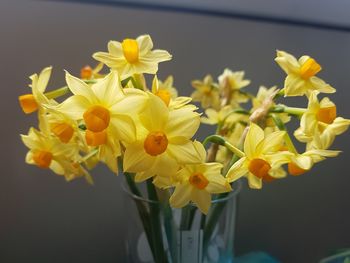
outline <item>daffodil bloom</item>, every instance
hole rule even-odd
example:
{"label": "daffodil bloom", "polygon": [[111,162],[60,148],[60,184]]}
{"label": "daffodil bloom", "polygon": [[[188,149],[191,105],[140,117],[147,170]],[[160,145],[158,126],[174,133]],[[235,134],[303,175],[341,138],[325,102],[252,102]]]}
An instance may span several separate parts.
{"label": "daffodil bloom", "polygon": [[[67,180],[73,179],[73,164],[77,162],[74,161],[79,159],[79,149],[76,144],[63,144],[56,138],[32,128],[29,131],[28,135],[21,135],[22,140],[25,145],[30,149],[26,156],[26,161],[28,164],[32,164],[36,165],[41,168],[49,168],[57,174],[66,176]],[[79,177],[82,175],[88,175],[80,169],[81,174],[75,173],[75,177]],[[75,165],[77,170],[79,168]]]}
{"label": "daffodil bloom", "polygon": [[350,120],[345,119],[341,117],[337,117],[337,112],[336,105],[326,97],[319,102],[317,98],[317,93],[310,93],[308,107],[304,114],[302,115],[300,123],[300,127],[294,133],[295,137],[302,142],[311,142],[314,138],[316,133],[319,133],[321,137],[326,137],[321,140],[327,140],[327,148],[325,144],[324,146],[326,150],[329,147],[333,141],[336,135],[339,135],[347,130],[350,124]]}
{"label": "daffodil bloom", "polygon": [[222,93],[224,97],[227,96],[230,100],[229,104],[230,104],[234,107],[238,107],[240,103],[248,102],[249,98],[246,94],[245,94],[239,91],[243,88],[249,85],[250,84],[250,80],[244,79],[244,71],[238,71],[234,72],[229,69],[225,69],[223,73],[218,77],[219,85],[219,89],[221,93]]}
{"label": "daffodil bloom", "polygon": [[245,155],[236,162],[230,169],[227,174],[227,177],[230,182],[236,181],[243,176],[247,177],[250,188],[259,189],[262,187],[262,182],[264,178],[272,177],[277,178],[280,174],[276,172],[281,166],[283,164],[290,162],[290,159],[293,154],[287,151],[279,151],[280,148],[284,141],[285,131],[277,131],[265,136],[264,131],[257,125],[251,122],[244,144],[244,151]]}
{"label": "daffodil bloom", "polygon": [[329,150],[315,149],[311,149],[301,154],[296,154],[295,156],[291,157],[291,161],[288,164],[288,170],[289,174],[296,176],[302,175],[308,171],[312,168],[314,164],[324,160],[328,157],[335,157],[341,152],[337,151]]}
{"label": "daffodil bloom", "polygon": [[20,105],[23,111],[27,114],[37,111],[38,109],[42,109],[42,105],[44,104],[48,104],[49,100],[44,94],[45,91],[49,80],[51,75],[52,67],[47,67],[43,69],[39,75],[35,74],[33,74],[30,78],[32,82],[30,86],[32,92],[29,94],[27,94],[19,96],[19,99]]}
{"label": "daffodil bloom", "polygon": [[200,123],[200,118],[198,113],[194,112],[192,108],[186,107],[174,110],[169,110],[161,98],[149,92],[149,98],[146,108],[139,114],[140,124],[140,128],[138,125],[137,139],[134,143],[127,144],[124,156],[123,165],[125,171],[136,173],[135,181],[142,181],[156,175],[159,176],[167,177],[177,171],[179,164],[190,163],[199,163],[200,159],[192,141],[190,140],[197,130]]}
{"label": "daffodil bloom", "polygon": [[301,56],[298,61],[293,55],[283,51],[277,51],[277,56],[275,60],[279,65],[283,69],[287,75],[284,85],[284,96],[301,96],[306,94],[308,96],[314,91],[324,93],[334,93],[336,90],[328,84],[321,79],[315,76],[322,69],[320,65],[312,58],[308,56]]}
{"label": "daffodil bloom", "polygon": [[133,142],[136,138],[136,128],[132,116],[136,115],[144,106],[147,99],[146,94],[142,91],[134,89],[127,89],[123,90],[120,85],[118,74],[112,71],[105,77],[90,86],[85,83],[81,80],[72,76],[67,71],[66,76],[66,80],[69,88],[74,95],[70,97],[57,107],[56,110],[60,111],[74,120],[83,120],[86,126],[85,137],[86,143],[90,146],[99,147],[99,152],[97,155],[99,159],[107,164],[111,170],[117,173],[116,157],[121,154],[120,146],[120,142]]}
{"label": "daffodil bloom", "polygon": [[201,158],[202,163],[196,164],[187,164],[181,167],[181,169],[177,172],[176,177],[178,180],[176,187],[169,201],[171,206],[177,208],[181,208],[187,205],[191,201],[196,204],[202,213],[207,214],[210,208],[211,202],[211,194],[217,194],[231,191],[232,189],[226,178],[222,176],[221,171],[223,166],[219,163],[205,163],[206,156],[206,152],[202,144],[195,142],[196,147]]}
{"label": "daffodil bloom", "polygon": [[103,68],[104,64],[103,63],[99,63],[95,68],[92,68],[88,65],[84,66],[80,71],[80,78],[83,79],[88,80],[96,78],[100,78],[104,76],[103,75],[99,73]]}
{"label": "daffodil bloom", "polygon": [[[170,109],[176,109],[181,108],[185,106],[191,106],[187,104],[193,100],[189,97],[177,97],[177,93],[176,89],[172,87],[172,83],[173,81],[172,77],[167,79],[168,84],[167,85],[169,86],[165,86],[162,82],[158,80],[157,76],[155,74],[152,84],[152,93],[160,98],[165,104]],[[194,110],[198,109],[193,105],[192,104],[193,110]]]}
{"label": "daffodil bloom", "polygon": [[222,126],[229,127],[236,123],[240,121],[248,121],[248,115],[238,114],[240,113],[235,113],[232,108],[233,107],[229,105],[222,108],[218,111],[214,109],[210,108],[205,110],[206,118],[205,116],[201,117],[201,122],[206,124],[213,125],[217,125]]}
{"label": "daffodil bloom", "polygon": [[169,75],[164,81],[159,80],[159,87],[158,85],[159,90],[165,91],[169,92],[171,98],[174,99],[179,96],[176,88],[173,86],[174,80],[173,76]]}
{"label": "daffodil bloom", "polygon": [[213,84],[213,80],[212,76],[209,75],[205,76],[205,77],[203,81],[199,80],[196,80],[192,81],[192,85],[195,89],[195,90],[191,95],[191,96],[194,100],[192,101],[201,102],[201,107],[205,109],[211,107],[215,109],[219,109],[220,108],[220,104],[219,91],[217,86],[214,82]]}
{"label": "daffodil bloom", "polygon": [[110,68],[118,71],[118,72],[123,78],[131,76],[135,74],[140,74],[144,73],[151,74],[155,74],[158,70],[158,63],[170,60],[172,57],[166,50],[152,50],[153,44],[151,37],[148,35],[142,35],[135,39],[124,39],[121,43],[116,41],[110,41],[108,44],[108,52],[98,52],[93,54],[93,58],[105,64]]}

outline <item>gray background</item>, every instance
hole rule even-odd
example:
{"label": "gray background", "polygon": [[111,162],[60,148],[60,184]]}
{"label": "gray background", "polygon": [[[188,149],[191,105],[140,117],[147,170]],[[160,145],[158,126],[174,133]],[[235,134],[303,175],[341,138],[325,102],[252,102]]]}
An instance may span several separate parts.
{"label": "gray background", "polygon": [[[81,180],[68,184],[61,178],[49,172],[23,163],[26,149],[20,140],[19,133],[26,133],[30,125],[36,122],[35,116],[25,116],[17,104],[17,96],[27,91],[28,76],[48,65],[55,65],[51,85],[59,88],[63,83],[63,68],[77,74],[81,66],[94,61],[89,57],[93,52],[105,50],[107,41],[113,39],[119,40],[145,33],[151,34],[157,47],[169,50],[175,57],[171,62],[161,64],[159,74],[161,78],[174,73],[176,86],[182,94],[190,95],[190,80],[200,78],[209,72],[216,76],[227,66],[235,70],[246,70],[247,77],[252,80],[251,91],[255,91],[259,84],[271,85],[283,83],[284,74],[273,61],[276,49],[283,49],[298,55],[306,53],[316,57],[324,67],[321,76],[336,87],[339,91],[331,98],[337,103],[339,114],[350,117],[349,104],[350,33],[253,22],[235,19],[127,8],[54,2],[0,0],[0,29],[1,87],[0,100],[1,117],[0,136],[1,140],[0,213],[0,262],[123,262],[124,256],[123,240],[129,215],[123,211],[124,198],[120,188],[122,178],[114,176],[103,166],[94,169],[95,186],[91,187]],[[292,177],[267,185],[260,191],[244,189],[240,197],[240,205],[236,243],[236,252],[241,254],[254,250],[264,250],[285,262],[315,262],[335,249],[350,246],[349,181],[349,136],[345,134],[336,140],[334,148],[345,151],[337,158],[318,164],[311,173],[298,178]],[[200,139],[206,131],[205,126],[201,132]]]}

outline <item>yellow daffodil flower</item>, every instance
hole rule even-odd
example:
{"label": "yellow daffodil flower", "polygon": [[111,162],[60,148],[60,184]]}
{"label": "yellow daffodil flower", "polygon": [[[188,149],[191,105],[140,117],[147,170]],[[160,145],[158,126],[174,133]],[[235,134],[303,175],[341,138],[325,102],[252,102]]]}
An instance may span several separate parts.
{"label": "yellow daffodil flower", "polygon": [[166,50],[152,50],[153,44],[151,37],[148,35],[142,35],[135,39],[124,39],[121,43],[116,41],[110,41],[108,44],[108,52],[98,52],[93,54],[93,58],[105,64],[110,68],[118,71],[118,72],[123,78],[131,76],[135,74],[141,74],[145,73],[150,74],[155,74],[158,70],[158,63],[170,60],[172,57]]}
{"label": "yellow daffodil flower", "polygon": [[49,168],[54,172],[59,175],[64,175],[68,181],[78,177],[83,176],[89,176],[87,172],[81,167],[77,160],[81,159],[80,158],[79,153],[79,149],[76,144],[63,144],[56,138],[32,128],[29,131],[28,135],[21,135],[22,140],[25,145],[30,149],[26,156],[26,162],[29,164],[34,164],[41,168]]}
{"label": "yellow daffodil flower", "polygon": [[201,122],[210,125],[217,125],[217,124],[221,126],[229,127],[236,123],[240,121],[248,121],[248,115],[238,114],[239,113],[234,113],[233,110],[232,106],[229,105],[222,108],[218,111],[214,109],[210,108],[205,110],[206,118],[205,116],[201,117]]}
{"label": "yellow daffodil flower", "polygon": [[124,157],[124,171],[137,173],[135,179],[137,181],[143,181],[155,175],[167,177],[177,171],[179,164],[190,163],[196,163],[200,162],[197,151],[194,146],[192,141],[190,140],[197,130],[200,123],[200,118],[198,113],[194,112],[192,107],[186,107],[174,110],[168,110],[163,100],[149,92],[149,97],[148,104],[139,116],[141,125],[138,129],[137,141],[126,145]]}
{"label": "yellow daffodil flower", "polygon": [[165,86],[162,82],[158,80],[157,76],[155,74],[155,76],[152,83],[152,93],[160,98],[165,104],[170,109],[176,109],[184,107],[184,106],[189,107],[189,106],[193,108],[194,111],[198,108],[193,105],[187,105],[193,100],[189,97],[177,97],[177,93],[176,89],[172,87],[172,83],[173,81],[172,77],[167,79],[168,84],[166,84],[171,86]]}
{"label": "yellow daffodil flower", "polygon": [[295,156],[291,157],[291,161],[288,164],[288,173],[294,176],[298,176],[303,174],[310,170],[313,166],[314,164],[324,160],[328,157],[335,157],[341,152],[339,151],[328,150],[316,149],[311,149],[301,154],[296,154]]}
{"label": "yellow daffodil flower", "polygon": [[103,68],[104,64],[103,63],[99,63],[95,68],[92,68],[88,65],[84,66],[80,71],[80,78],[86,80],[94,79],[98,78],[102,78],[103,76],[104,75],[99,73]]}
{"label": "yellow daffodil flower", "polygon": [[276,173],[282,164],[290,162],[290,159],[293,154],[287,151],[279,151],[284,139],[285,133],[284,131],[277,131],[265,136],[264,131],[257,125],[251,122],[251,124],[244,143],[244,150],[245,156],[239,159],[230,169],[227,174],[227,177],[230,182],[236,181],[243,176],[247,177],[250,188],[259,189],[262,187],[262,182],[264,178],[273,177],[278,177],[280,173]]}
{"label": "yellow daffodil flower", "polygon": [[275,60],[279,65],[283,69],[287,75],[284,85],[284,96],[301,96],[306,94],[308,96],[314,91],[325,93],[334,93],[336,90],[328,84],[321,79],[315,76],[322,69],[320,65],[312,58],[308,56],[301,56],[298,61],[293,55],[283,51],[277,51],[277,56]]}
{"label": "yellow daffodil flower", "polygon": [[248,101],[249,97],[245,94],[240,91],[243,88],[249,85],[250,84],[250,80],[244,79],[244,71],[238,71],[234,72],[229,69],[225,69],[223,73],[218,77],[219,85],[219,89],[221,93],[222,93],[224,97],[229,97],[230,99],[229,105],[230,104],[234,107],[238,107],[240,103],[244,103]]}
{"label": "yellow daffodil flower", "polygon": [[300,123],[300,127],[294,132],[294,136],[301,142],[310,142],[313,140],[317,133],[319,133],[323,142],[324,140],[324,145],[322,149],[326,149],[330,146],[334,139],[336,135],[339,135],[347,130],[350,124],[350,120],[345,119],[341,117],[337,117],[337,111],[336,106],[329,98],[325,97],[319,102],[317,98],[317,93],[310,93],[308,107],[304,114],[302,115]]}
{"label": "yellow daffodil flower", "polygon": [[192,85],[195,89],[195,90],[191,95],[191,96],[195,102],[201,102],[201,106],[205,109],[211,107],[215,109],[219,109],[220,108],[220,104],[219,91],[217,86],[214,82],[213,84],[213,80],[212,76],[208,75],[206,75],[203,81],[199,80],[196,80],[192,81]]}
{"label": "yellow daffodil flower", "polygon": [[232,189],[229,183],[221,174],[222,164],[218,163],[205,163],[206,156],[206,152],[202,144],[195,142],[196,147],[201,158],[202,163],[196,164],[187,164],[181,167],[181,169],[176,173],[176,178],[178,178],[178,182],[175,187],[176,187],[169,201],[171,206],[177,208],[181,208],[187,205],[191,201],[196,204],[202,213],[207,214],[210,208],[211,202],[211,194],[217,194],[231,191]]}
{"label": "yellow daffodil flower", "polygon": [[48,104],[49,100],[44,94],[45,91],[49,80],[51,75],[52,67],[46,67],[41,71],[39,75],[35,74],[33,74],[30,78],[32,82],[30,86],[32,91],[32,93],[19,96],[19,99],[20,105],[23,111],[27,114],[37,111],[39,109],[43,109],[42,105],[44,104]]}
{"label": "yellow daffodil flower", "polygon": [[69,88],[74,95],[70,97],[56,108],[56,109],[74,120],[83,120],[86,126],[85,137],[86,143],[90,146],[99,147],[99,151],[98,155],[99,159],[107,164],[111,170],[117,173],[116,157],[121,154],[119,142],[133,142],[136,138],[136,128],[132,116],[136,115],[144,106],[147,99],[146,93],[142,91],[134,89],[127,89],[123,90],[120,85],[117,73],[112,71],[105,77],[90,86],[85,83],[81,80],[72,76],[67,71],[66,76],[66,80]]}

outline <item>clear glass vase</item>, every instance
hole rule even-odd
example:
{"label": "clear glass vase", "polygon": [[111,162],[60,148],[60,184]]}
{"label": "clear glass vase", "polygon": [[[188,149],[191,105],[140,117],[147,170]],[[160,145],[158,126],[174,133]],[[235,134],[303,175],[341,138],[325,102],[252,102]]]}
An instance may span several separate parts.
{"label": "clear glass vase", "polygon": [[227,194],[214,195],[210,210],[207,216],[203,215],[193,203],[182,209],[177,209],[171,208],[166,201],[168,196],[163,197],[164,202],[158,202],[138,196],[131,192],[127,184],[122,185],[126,197],[125,206],[125,210],[128,216],[127,235],[125,243],[127,258],[127,262],[158,263],[181,263],[185,262],[198,263],[229,263],[234,261],[234,246],[235,228],[237,209],[237,196],[241,188],[241,182],[238,181],[233,187],[233,191]]}

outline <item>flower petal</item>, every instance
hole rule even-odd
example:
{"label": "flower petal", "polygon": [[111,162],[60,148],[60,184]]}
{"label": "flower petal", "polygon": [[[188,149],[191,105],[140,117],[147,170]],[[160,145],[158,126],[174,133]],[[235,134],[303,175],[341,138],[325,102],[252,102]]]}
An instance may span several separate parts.
{"label": "flower petal", "polygon": [[124,171],[131,172],[142,172],[151,168],[154,164],[156,160],[156,157],[150,156],[144,151],[143,144],[139,142],[137,143],[131,144],[127,146],[124,154],[123,163],[123,167]]}
{"label": "flower petal", "polygon": [[182,109],[173,110],[169,112],[168,122],[167,123],[165,129],[165,131],[169,139],[173,137],[182,136],[188,139],[192,138],[198,129],[200,124],[200,117],[198,113],[194,112],[190,109],[184,108],[180,108]]}
{"label": "flower petal", "polygon": [[174,145],[176,144],[169,144],[166,151],[167,152],[175,159],[181,164],[193,164],[200,163],[202,162],[200,154],[198,152],[195,147],[193,142],[188,140],[188,142],[184,144]]}
{"label": "flower petal", "polygon": [[191,196],[191,200],[197,205],[200,211],[204,214],[208,214],[211,204],[211,194],[203,190],[195,189],[193,189],[192,192]]}
{"label": "flower petal", "polygon": [[175,189],[171,197],[170,198],[169,202],[171,206],[177,208],[181,208],[187,205],[191,199],[192,188],[191,186],[187,184],[188,185],[178,185]]}
{"label": "flower petal", "polygon": [[233,164],[227,173],[226,176],[229,182],[233,182],[237,180],[249,172],[247,166],[249,161],[244,157],[243,157]]}
{"label": "flower petal", "polygon": [[254,123],[251,123],[244,143],[244,151],[247,157],[250,159],[254,158],[254,157],[256,154],[256,149],[258,145],[264,138],[264,132],[259,126]]}

